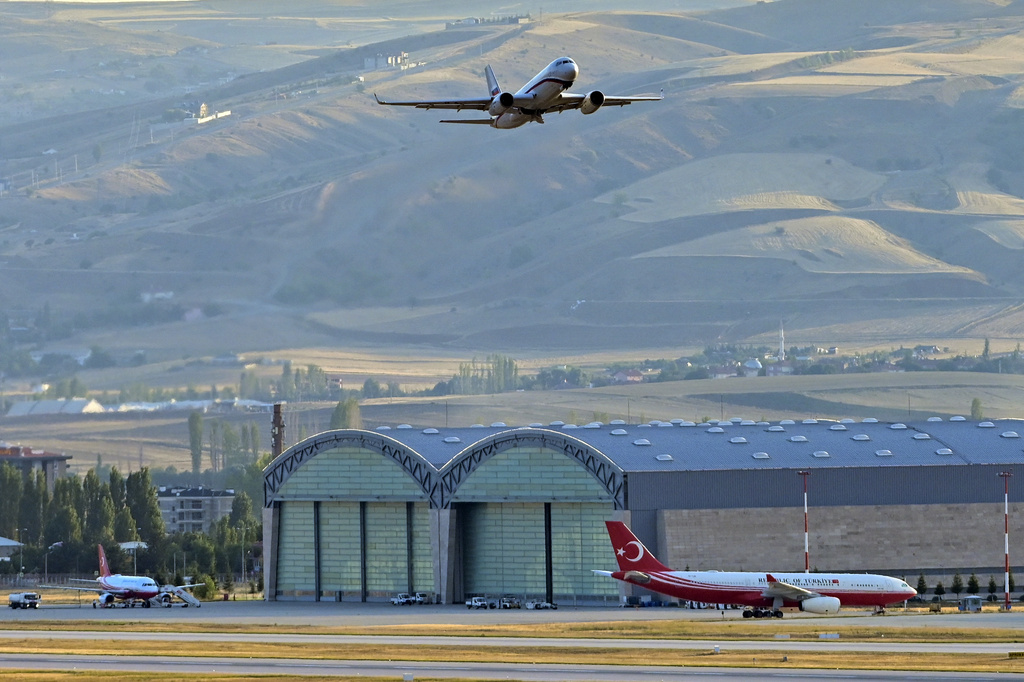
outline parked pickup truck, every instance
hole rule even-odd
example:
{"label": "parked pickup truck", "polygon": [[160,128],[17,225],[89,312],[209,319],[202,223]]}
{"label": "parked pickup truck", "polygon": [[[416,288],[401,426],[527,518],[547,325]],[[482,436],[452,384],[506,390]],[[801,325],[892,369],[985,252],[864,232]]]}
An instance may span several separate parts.
{"label": "parked pickup truck", "polygon": [[468,609],[493,609],[497,607],[497,604],[492,600],[482,597],[476,596],[466,601],[466,605]]}
{"label": "parked pickup truck", "polygon": [[33,592],[22,592],[20,593],[13,593],[9,595],[9,604],[10,608],[15,609],[19,608],[24,609],[30,608],[37,609],[41,600],[41,594]]}
{"label": "parked pickup truck", "polygon": [[410,605],[418,603],[416,597],[407,593],[399,593],[389,599],[393,605]]}

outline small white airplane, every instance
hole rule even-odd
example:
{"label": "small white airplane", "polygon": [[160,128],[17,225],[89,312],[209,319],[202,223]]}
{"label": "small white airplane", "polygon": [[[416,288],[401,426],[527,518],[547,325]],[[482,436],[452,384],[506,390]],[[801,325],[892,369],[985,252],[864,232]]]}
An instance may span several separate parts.
{"label": "small white airplane", "polygon": [[563,57],[552,62],[518,91],[514,93],[502,91],[489,64],[484,70],[490,95],[485,98],[424,101],[385,101],[374,95],[378,104],[393,106],[407,106],[425,109],[481,110],[489,112],[489,118],[441,120],[440,123],[478,124],[503,129],[517,128],[530,122],[544,123],[543,114],[578,109],[584,114],[592,114],[603,106],[624,106],[634,102],[658,101],[664,98],[664,91],[658,96],[612,96],[595,89],[586,94],[574,94],[566,92],[573,84],[579,74],[578,66],[571,58]]}
{"label": "small white airplane", "polygon": [[120,599],[127,605],[139,603],[146,608],[150,607],[154,598],[159,597],[159,601],[164,605],[169,605],[172,593],[187,603],[199,606],[199,601],[179,587],[169,586],[162,588],[151,578],[140,576],[130,576],[111,573],[102,545],[98,545],[99,569],[100,576],[94,580],[73,579],[74,582],[92,583],[93,587],[76,587],[59,585],[41,586],[51,588],[93,592],[100,594],[92,606],[111,607]]}
{"label": "small white airplane", "polygon": [[900,579],[874,574],[779,573],[700,571],[674,571],[663,565],[622,522],[605,521],[620,570],[614,572],[594,570],[595,574],[607,576],[670,596],[691,601],[718,604],[739,604],[750,607],[743,612],[743,618],[783,617],[782,607],[797,607],[802,611],[818,614],[834,614],[843,606],[872,606],[881,611],[887,605],[904,601],[916,595],[917,591]]}

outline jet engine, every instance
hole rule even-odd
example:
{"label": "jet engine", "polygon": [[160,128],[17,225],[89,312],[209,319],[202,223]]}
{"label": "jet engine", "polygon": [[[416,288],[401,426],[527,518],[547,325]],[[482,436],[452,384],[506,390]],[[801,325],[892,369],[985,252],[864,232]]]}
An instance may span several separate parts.
{"label": "jet engine", "polygon": [[489,112],[491,115],[496,117],[501,115],[513,106],[514,101],[514,97],[513,93],[503,92],[493,99],[489,107]]}
{"label": "jet engine", "polygon": [[809,598],[800,602],[799,607],[801,611],[818,614],[833,614],[838,612],[840,608],[840,599],[833,597],[829,597],[821,596]]}
{"label": "jet engine", "polygon": [[650,582],[651,578],[648,574],[638,571],[626,571],[623,577],[626,580],[639,584],[646,584]]}
{"label": "jet engine", "polygon": [[595,112],[604,104],[605,98],[604,94],[601,91],[595,90],[586,95],[580,106],[580,110],[583,114],[588,115]]}
{"label": "jet engine", "polygon": [[103,606],[108,606],[114,603],[116,599],[115,595],[105,592],[99,595],[98,600]]}

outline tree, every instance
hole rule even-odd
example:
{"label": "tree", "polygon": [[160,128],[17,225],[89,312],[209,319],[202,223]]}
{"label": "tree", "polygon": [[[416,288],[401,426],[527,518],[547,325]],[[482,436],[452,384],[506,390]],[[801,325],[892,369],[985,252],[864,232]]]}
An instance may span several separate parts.
{"label": "tree", "polygon": [[211,464],[211,468],[215,472],[220,470],[219,448],[220,438],[219,430],[220,428],[220,422],[216,421],[210,421],[208,432],[209,454]]}
{"label": "tree", "polygon": [[229,518],[229,523],[231,527],[241,529],[256,527],[257,522],[253,514],[253,506],[251,498],[243,491],[238,491],[233,499],[231,512]]}
{"label": "tree", "polygon": [[946,593],[945,589],[941,581],[936,584],[934,591],[935,595],[940,598]]}
{"label": "tree", "polygon": [[111,498],[116,513],[125,507],[125,480],[116,467],[111,467],[109,474],[109,486]]}
{"label": "tree", "polygon": [[984,340],[984,345],[982,355],[982,359],[987,361],[990,357],[990,343],[989,338],[986,337]]}
{"label": "tree", "polygon": [[94,145],[92,151],[92,155],[95,161],[98,163],[102,157],[103,152],[103,148],[102,144],[98,143]]}
{"label": "tree", "polygon": [[371,378],[367,378],[364,382],[362,389],[362,397],[368,399],[379,398],[382,394],[382,388],[379,382]]}
{"label": "tree", "polygon": [[253,462],[259,459],[260,441],[260,436],[258,424],[255,422],[249,422],[250,442],[250,452],[251,454],[250,461]]}
{"label": "tree", "polygon": [[22,475],[18,468],[6,463],[0,464],[0,535],[9,538],[15,538],[19,527],[21,500],[23,485]]}
{"label": "tree", "polygon": [[983,419],[983,415],[982,404],[980,398],[976,398],[972,399],[970,410],[971,414],[971,419],[974,421],[980,421]]}
{"label": "tree", "polygon": [[[990,579],[988,585],[988,594],[993,596],[997,593],[998,589],[996,581],[994,576],[990,576]],[[994,600],[990,598],[990,602]]]}
{"label": "tree", "polygon": [[918,580],[916,589],[919,595],[923,595],[927,593],[928,587],[925,577],[923,573],[921,573]]}
{"label": "tree", "polygon": [[189,416],[188,422],[189,434],[189,444],[191,457],[192,471],[193,474],[199,474],[201,470],[203,449],[203,419],[202,414],[198,411],[192,411]]}
{"label": "tree", "polygon": [[979,593],[980,589],[979,581],[976,575],[972,573],[968,580],[967,586],[967,590],[968,594],[975,595]]}
{"label": "tree", "polygon": [[239,434],[230,423],[222,423],[221,436],[222,450],[223,456],[222,460],[225,468],[242,464],[241,460],[242,446]]}
{"label": "tree", "polygon": [[138,540],[138,534],[135,521],[127,507],[123,507],[115,513],[113,529],[114,542],[128,542]]}
{"label": "tree", "polygon": [[329,429],[362,428],[362,421],[358,401],[355,397],[351,397],[343,401],[339,401],[332,414]]}
{"label": "tree", "polygon": [[126,502],[132,516],[136,522],[140,539],[152,545],[162,540],[165,530],[158,502],[156,488],[152,485],[149,469],[144,467],[138,472],[130,473],[126,481]]}
{"label": "tree", "polygon": [[953,577],[950,590],[959,598],[959,595],[963,592],[964,588],[964,584],[961,575],[957,571]]}

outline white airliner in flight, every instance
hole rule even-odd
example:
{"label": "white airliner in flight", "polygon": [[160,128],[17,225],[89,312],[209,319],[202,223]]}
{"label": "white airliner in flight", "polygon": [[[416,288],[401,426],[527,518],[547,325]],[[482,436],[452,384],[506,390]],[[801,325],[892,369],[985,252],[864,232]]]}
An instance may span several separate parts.
{"label": "white airliner in flight", "polygon": [[[81,591],[98,592],[100,597],[92,604],[107,607],[112,606],[118,600],[123,600],[126,605],[139,602],[146,608],[151,606],[151,599],[161,595],[165,605],[169,605],[172,593],[181,598],[188,604],[199,606],[199,601],[179,587],[175,588],[163,589],[151,578],[140,576],[130,576],[111,573],[102,545],[98,545],[99,569],[99,577],[94,580],[74,580],[78,582],[92,583],[93,587],[43,586],[56,588]],[[181,587],[192,587],[188,585]]]}
{"label": "white airliner in flight", "polygon": [[665,98],[663,93],[659,96],[612,96],[595,89],[586,94],[574,94],[566,92],[573,84],[579,74],[578,66],[571,58],[563,57],[552,62],[518,91],[514,93],[502,91],[489,64],[484,70],[490,95],[486,98],[425,101],[384,101],[374,95],[379,105],[407,106],[425,109],[481,110],[491,114],[487,119],[456,119],[439,121],[443,123],[478,124],[503,129],[517,128],[530,122],[544,123],[543,114],[578,109],[584,114],[592,114],[603,106],[624,106],[634,102],[657,101]]}
{"label": "white airliner in flight", "polygon": [[677,598],[699,602],[722,604],[740,604],[751,607],[743,612],[744,618],[783,617],[782,607],[797,607],[802,611],[818,614],[834,614],[843,606],[872,606],[879,610],[890,604],[905,601],[918,593],[901,579],[871,574],[783,573],[697,571],[673,571],[659,562],[622,522],[605,521],[620,570],[614,572],[594,570],[596,574],[607,576]]}

